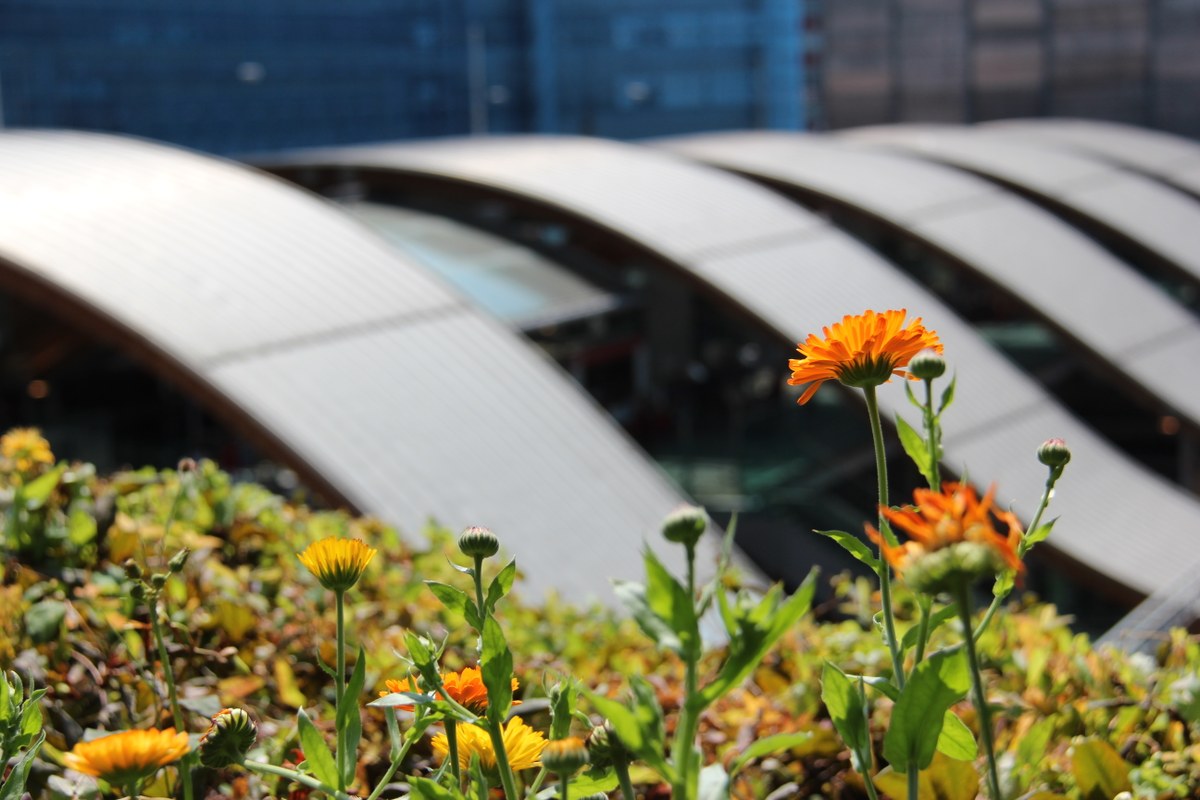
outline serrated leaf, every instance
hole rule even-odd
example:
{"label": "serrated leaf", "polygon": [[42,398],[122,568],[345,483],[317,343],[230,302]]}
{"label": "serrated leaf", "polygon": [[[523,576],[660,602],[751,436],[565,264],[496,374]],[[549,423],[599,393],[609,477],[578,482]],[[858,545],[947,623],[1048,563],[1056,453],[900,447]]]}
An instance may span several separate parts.
{"label": "serrated leaf", "polygon": [[493,617],[487,617],[482,634],[481,671],[482,679],[488,694],[487,718],[497,724],[506,718],[512,703],[513,658],[499,623]]}
{"label": "serrated leaf", "polygon": [[934,479],[930,451],[924,438],[908,423],[901,416],[896,415],[895,420],[898,435],[904,450],[929,485],[933,485]]}
{"label": "serrated leaf", "polygon": [[804,744],[812,740],[814,734],[810,731],[801,731],[797,732],[776,734],[754,741],[739,754],[730,767],[730,777],[734,776],[750,761],[767,756],[786,751]]}
{"label": "serrated leaf", "polygon": [[907,773],[911,769],[926,769],[932,761],[944,723],[945,712],[956,702],[965,697],[970,685],[970,677],[965,657],[960,647],[936,652],[916,666],[893,708],[891,722],[884,739],[884,755],[897,772]]}
{"label": "serrated leaf", "polygon": [[303,709],[297,714],[299,737],[301,746],[307,767],[314,777],[326,784],[332,786],[336,786],[338,782],[334,758],[321,734]]}
{"label": "serrated leaf", "polygon": [[501,570],[491,582],[488,588],[484,604],[490,613],[495,607],[498,601],[510,592],[516,578],[516,562],[515,558],[508,563]]}
{"label": "serrated leaf", "polygon": [[1071,770],[1082,800],[1109,800],[1119,793],[1131,789],[1129,774],[1131,767],[1106,740],[1095,738],[1091,738],[1073,745],[1070,750]]}
{"label": "serrated leaf", "polygon": [[821,695],[835,728],[846,745],[854,755],[856,770],[865,775],[872,771],[872,755],[865,701],[861,682],[854,682],[834,664],[826,660],[822,670]]}
{"label": "serrated leaf", "polygon": [[830,538],[836,542],[853,557],[866,565],[873,571],[878,571],[879,561],[869,546],[857,537],[845,531],[837,530],[826,530],[824,531],[814,531],[818,534]]}

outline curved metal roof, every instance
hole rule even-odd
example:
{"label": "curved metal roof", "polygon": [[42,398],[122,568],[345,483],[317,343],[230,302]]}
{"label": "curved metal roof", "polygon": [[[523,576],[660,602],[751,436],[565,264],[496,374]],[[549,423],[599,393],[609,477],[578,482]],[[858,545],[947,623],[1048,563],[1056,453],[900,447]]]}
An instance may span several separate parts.
{"label": "curved metal roof", "polygon": [[878,218],[952,257],[1024,300],[1043,318],[1091,351],[1132,387],[1143,387],[1163,406],[1200,428],[1200,371],[1173,368],[1200,353],[1200,321],[1098,245],[1048,212],[983,180],[939,164],[892,153],[853,147],[826,136],[780,132],[750,132],[691,136],[656,142],[674,152],[767,180],[790,184]]}
{"label": "curved metal roof", "polygon": [[1040,118],[996,121],[979,126],[981,132],[997,132],[1014,141],[1026,141],[1059,146],[1148,175],[1200,197],[1200,143],[1173,134],[1111,122],[1077,119]]}
{"label": "curved metal roof", "polygon": [[[65,132],[2,132],[0,136],[0,277],[108,333],[193,389],[224,419],[252,433],[333,495],[416,534],[430,515],[449,525],[484,524],[493,527],[526,573],[530,591],[555,588],[574,599],[611,597],[609,577],[641,574],[635,554],[681,497],[658,470],[553,364],[533,351],[517,333],[490,319],[335,207],[281,181],[226,162],[131,139]],[[682,570],[679,548],[664,548],[664,557]]]}
{"label": "curved metal roof", "polygon": [[1090,157],[1006,136],[999,127],[990,133],[958,126],[919,125],[913,124],[870,127],[837,132],[840,136],[877,146],[895,148],[993,178],[1019,188],[1080,215],[1156,255],[1196,282],[1200,280],[1200,203],[1153,180]]}
{"label": "curved metal roof", "polygon": [[[641,245],[744,308],[779,335],[795,341],[844,314],[867,308],[908,307],[941,333],[960,378],[959,399],[947,420],[946,463],[998,482],[1004,502],[1029,517],[1040,495],[1044,473],[1031,454],[1049,436],[1065,436],[1088,476],[1066,480],[1057,493],[1054,510],[1065,517],[1051,541],[1058,550],[1114,582],[1144,593],[1182,570],[1178,553],[1195,545],[1191,529],[1200,505],[1170,484],[1136,466],[1060,408],[1046,393],[985,343],[947,307],[903,274],[837,229],[772,192],[734,176],[644,148],[598,140],[546,137],[512,137],[364,146],[292,153],[282,160],[293,169],[330,167],[364,182],[381,173],[389,179],[440,180],[518,196],[602,226]],[[899,386],[881,392],[881,404],[890,412],[912,413]]]}

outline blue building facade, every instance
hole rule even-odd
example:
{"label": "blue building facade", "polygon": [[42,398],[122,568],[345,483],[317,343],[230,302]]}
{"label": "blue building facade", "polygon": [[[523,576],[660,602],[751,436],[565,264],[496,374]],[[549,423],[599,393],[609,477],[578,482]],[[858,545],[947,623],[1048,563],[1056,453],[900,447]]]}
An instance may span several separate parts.
{"label": "blue building facade", "polygon": [[7,127],[66,127],[139,135],[217,153],[238,154],[302,146],[476,133],[561,132],[628,138],[727,128],[800,128],[805,121],[803,0],[403,0],[67,0],[0,0],[0,110]]}

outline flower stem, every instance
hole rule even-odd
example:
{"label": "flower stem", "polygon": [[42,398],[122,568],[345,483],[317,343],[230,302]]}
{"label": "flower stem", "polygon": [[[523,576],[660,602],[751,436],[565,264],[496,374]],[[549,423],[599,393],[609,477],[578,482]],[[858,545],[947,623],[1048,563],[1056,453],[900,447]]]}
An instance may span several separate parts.
{"label": "flower stem", "polygon": [[[685,690],[673,748],[672,757],[677,775],[671,796],[680,800],[693,800],[698,784],[693,768],[695,743],[699,723],[698,658],[698,646],[694,643],[685,654]],[[695,544],[686,546],[687,576],[687,591],[689,602],[695,604]]]}
{"label": "flower stem", "polygon": [[929,636],[931,604],[932,600],[927,595],[919,594],[917,598],[920,614],[917,641],[914,660],[914,669],[923,659]]}
{"label": "flower stem", "polygon": [[617,775],[621,789],[623,800],[636,800],[635,793],[630,779],[628,759],[618,755],[614,760],[613,765]]}
{"label": "flower stem", "polygon": [[407,755],[412,746],[421,736],[428,725],[422,718],[424,714],[423,710],[418,710],[414,725],[405,739],[403,745],[393,757],[388,769],[369,796],[367,800],[376,800],[391,780]]}
{"label": "flower stem", "polygon": [[[158,593],[154,592],[150,597],[151,601],[150,615],[152,632],[168,693],[168,700],[176,730],[180,732],[186,732],[186,724],[178,701],[177,690],[169,654],[166,647],[159,616]],[[185,800],[191,800],[193,795],[190,772],[191,768],[191,754],[190,752],[181,759],[178,769],[180,781],[183,786]]]}
{"label": "flower stem", "polygon": [[[476,556],[473,574],[476,592],[477,605],[481,624],[485,621],[486,609],[483,588],[482,569],[484,558],[481,556]],[[482,636],[482,627],[480,632]]]}
{"label": "flower stem", "polygon": [[[1034,516],[1020,542],[1018,546],[1018,555],[1022,560],[1030,547],[1025,538],[1030,532],[1034,531],[1039,527],[1041,519],[1048,506],[1053,493],[1054,486],[1063,473],[1063,466],[1055,467],[1051,466],[1049,471],[1042,495]],[[993,599],[979,624],[974,631],[973,638],[978,640],[985,631],[999,608],[1011,592],[1011,588],[1000,595],[994,595]]]}
{"label": "flower stem", "polygon": [[462,786],[461,766],[459,762],[457,732],[457,722],[454,720],[447,720],[445,728],[448,748],[448,760],[450,761],[452,773],[454,777],[456,786],[461,790]]}
{"label": "flower stem", "polygon": [[514,777],[503,740],[500,722],[489,720],[487,728],[492,742],[498,771],[500,776],[506,800],[520,800],[520,796],[517,791]]}
{"label": "flower stem", "polygon": [[243,766],[249,770],[284,778],[295,782],[314,790],[323,792],[336,800],[353,800],[348,794],[341,790],[335,789],[316,779],[293,770],[261,762],[247,760],[243,762]]}
{"label": "flower stem", "polygon": [[1002,800],[992,732],[990,709],[986,698],[972,630],[970,590],[965,580],[960,583],[957,593],[959,611],[963,626],[965,643],[974,690],[976,707],[980,726],[980,736],[987,756],[989,792],[993,800]]}
{"label": "flower stem", "polygon": [[560,800],[569,800],[569,774],[559,774],[560,786]]}
{"label": "flower stem", "polygon": [[[335,594],[336,602],[336,671],[335,720],[339,717],[345,691],[345,615],[344,590],[336,590]],[[345,773],[343,762],[347,755],[344,751],[344,733],[340,724],[336,731],[336,753],[335,762],[337,769],[337,787],[340,793],[345,790]]]}
{"label": "flower stem", "polygon": [[[895,537],[883,516],[882,509],[889,506],[886,455],[875,387],[869,386],[863,389],[866,400],[872,433],[875,454],[879,503],[878,525],[883,536],[893,544]],[[885,633],[890,654],[896,683],[901,690],[905,687],[905,677],[896,636],[891,597],[890,580],[890,566],[884,557],[880,547],[878,573],[880,584]]]}
{"label": "flower stem", "polygon": [[939,454],[940,450],[940,433],[933,405],[933,380],[925,380],[926,398],[924,409],[924,419],[928,440],[928,446],[930,461],[931,489],[936,492],[941,491],[940,466]]}
{"label": "flower stem", "polygon": [[919,790],[919,771],[914,765],[910,763],[907,778],[907,784],[909,800],[919,800],[920,791]]}

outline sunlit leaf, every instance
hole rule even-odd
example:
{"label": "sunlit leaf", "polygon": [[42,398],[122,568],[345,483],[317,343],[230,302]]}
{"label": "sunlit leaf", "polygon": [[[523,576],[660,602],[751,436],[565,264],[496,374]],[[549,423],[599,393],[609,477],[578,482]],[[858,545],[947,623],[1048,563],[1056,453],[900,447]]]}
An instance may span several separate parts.
{"label": "sunlit leaf", "polygon": [[884,739],[884,755],[897,772],[927,768],[932,761],[943,726],[945,714],[949,707],[965,696],[970,686],[970,677],[964,653],[958,648],[936,652],[916,666],[893,708],[891,722]]}
{"label": "sunlit leaf", "polygon": [[873,571],[878,571],[879,561],[870,547],[856,536],[845,531],[837,530],[814,531],[820,535],[825,536],[835,541],[853,557],[866,565]]}
{"label": "sunlit leaf", "polygon": [[1090,738],[1072,745],[1070,753],[1071,761],[1071,770],[1082,800],[1111,800],[1117,793],[1131,789],[1129,774],[1131,767],[1108,742],[1097,738]]}

